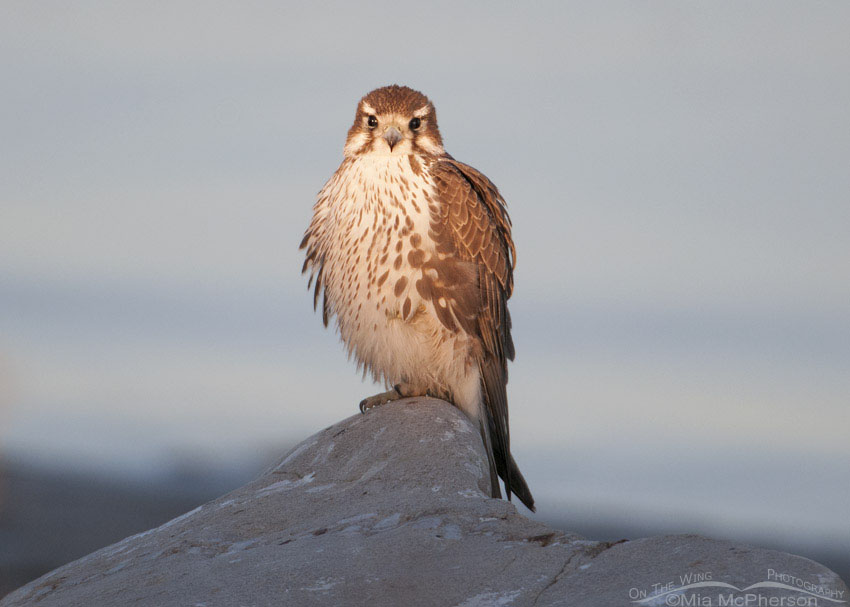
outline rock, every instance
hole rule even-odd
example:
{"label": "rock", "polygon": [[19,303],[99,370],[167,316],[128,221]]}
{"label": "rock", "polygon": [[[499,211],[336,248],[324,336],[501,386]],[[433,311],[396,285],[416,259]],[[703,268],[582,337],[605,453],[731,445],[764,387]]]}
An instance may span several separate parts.
{"label": "rock", "polygon": [[[158,527],[129,538],[55,570],[5,597],[0,606],[138,605],[235,606],[383,605],[528,606],[562,605],[603,606],[642,604],[703,605],[728,595],[731,605],[790,605],[809,597],[834,606],[850,601],[846,586],[827,568],[800,557],[694,536],[666,536],[612,544],[587,540],[546,527],[519,514],[511,503],[489,498],[489,477],[480,437],[468,420],[450,404],[432,399],[406,399],[345,420],[305,440],[256,481]],[[748,594],[787,600],[773,603],[743,602]],[[704,585],[684,590],[685,575],[695,576]],[[751,586],[762,582],[785,583],[790,589]]]}

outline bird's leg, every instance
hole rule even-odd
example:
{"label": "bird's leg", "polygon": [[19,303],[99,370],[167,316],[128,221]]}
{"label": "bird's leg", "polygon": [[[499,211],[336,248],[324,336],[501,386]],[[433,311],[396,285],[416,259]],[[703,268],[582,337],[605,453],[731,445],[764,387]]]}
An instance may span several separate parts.
{"label": "bird's leg", "polygon": [[391,390],[368,397],[362,400],[359,405],[361,413],[365,413],[369,409],[403,398],[415,396],[423,396],[427,395],[425,390],[409,383],[398,383]]}

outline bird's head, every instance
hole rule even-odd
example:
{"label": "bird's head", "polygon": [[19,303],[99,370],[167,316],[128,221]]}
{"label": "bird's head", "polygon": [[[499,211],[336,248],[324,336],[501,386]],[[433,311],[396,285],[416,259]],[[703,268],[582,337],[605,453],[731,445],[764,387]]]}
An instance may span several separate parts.
{"label": "bird's head", "polygon": [[419,154],[424,155],[441,155],[445,153],[438,128],[434,106],[426,96],[419,92],[404,86],[392,85],[373,90],[360,100],[353,125],[349,130],[344,152],[346,157],[370,154],[389,155]]}

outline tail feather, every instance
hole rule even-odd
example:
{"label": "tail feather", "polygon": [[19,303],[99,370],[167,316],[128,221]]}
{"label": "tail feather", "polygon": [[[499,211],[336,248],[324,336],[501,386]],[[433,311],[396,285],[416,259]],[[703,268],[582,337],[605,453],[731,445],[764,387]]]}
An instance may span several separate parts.
{"label": "tail feather", "polygon": [[479,366],[481,377],[481,391],[483,402],[482,413],[486,418],[487,440],[484,441],[491,467],[495,466],[498,476],[503,479],[508,501],[514,493],[529,510],[535,511],[534,500],[526,482],[510,452],[510,443],[507,402],[505,368],[496,361],[491,359],[487,361],[482,361]]}
{"label": "tail feather", "polygon": [[[535,511],[534,499],[526,482],[513,457],[509,456],[509,474],[511,481],[510,485],[513,492],[527,508],[533,512]],[[510,501],[510,493],[508,498]]]}
{"label": "tail feather", "polygon": [[488,456],[488,460],[492,498],[500,499],[502,496],[500,488],[499,479],[495,458],[493,456],[493,450],[489,430],[481,420],[479,420],[479,429],[484,446]]}

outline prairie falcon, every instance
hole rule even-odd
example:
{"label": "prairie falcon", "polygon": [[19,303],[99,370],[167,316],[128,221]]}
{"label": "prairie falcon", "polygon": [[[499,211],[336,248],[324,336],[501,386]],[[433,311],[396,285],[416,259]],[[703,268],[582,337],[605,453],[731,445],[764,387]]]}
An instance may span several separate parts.
{"label": "prairie falcon", "polygon": [[532,495],[510,452],[507,395],[507,360],[515,358],[507,302],[512,292],[515,252],[506,205],[496,186],[479,171],[454,159],[444,150],[433,104],[422,93],[403,86],[392,85],[374,90],[361,99],[345,144],[343,162],[319,193],[311,222],[300,245],[307,253],[302,271],[311,271],[309,287],[314,284],[314,308],[322,295],[323,322],[335,316],[341,338],[359,366],[392,389],[361,401],[361,410],[403,397],[427,395],[451,401],[478,426],[488,454],[493,497],[501,497],[498,476],[503,479],[508,500],[513,492],[530,510],[535,510]]}

